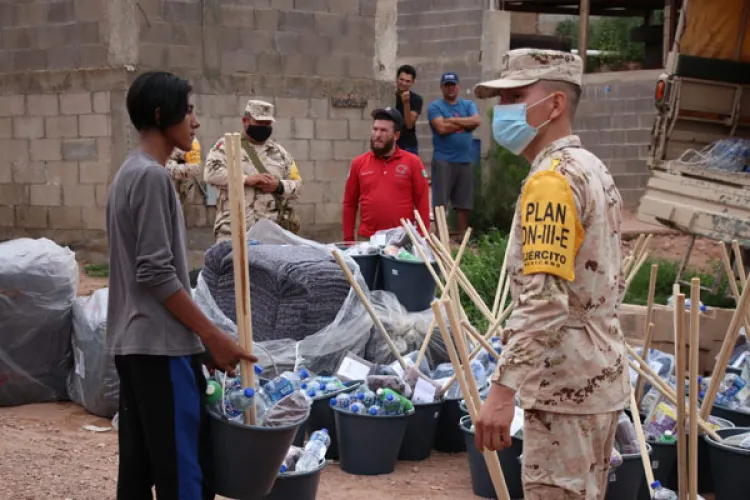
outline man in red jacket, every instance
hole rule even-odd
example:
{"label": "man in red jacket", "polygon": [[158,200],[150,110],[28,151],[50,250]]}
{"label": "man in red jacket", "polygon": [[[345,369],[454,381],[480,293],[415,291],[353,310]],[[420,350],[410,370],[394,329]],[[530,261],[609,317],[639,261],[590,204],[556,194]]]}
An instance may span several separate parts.
{"label": "man in red jacket", "polygon": [[389,107],[372,111],[373,124],[370,143],[371,151],[361,155],[353,160],[346,183],[343,205],[343,236],[345,241],[350,242],[355,240],[354,233],[357,213],[360,209],[359,237],[368,238],[378,231],[400,226],[400,219],[414,220],[414,209],[418,210],[424,223],[429,225],[429,191],[424,167],[419,157],[396,146],[403,123],[403,117],[397,109]]}

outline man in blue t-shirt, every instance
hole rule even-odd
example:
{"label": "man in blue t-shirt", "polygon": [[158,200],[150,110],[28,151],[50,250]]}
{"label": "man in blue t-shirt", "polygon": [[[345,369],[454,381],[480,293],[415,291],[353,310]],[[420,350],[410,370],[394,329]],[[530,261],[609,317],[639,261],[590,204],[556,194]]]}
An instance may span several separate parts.
{"label": "man in blue t-shirt", "polygon": [[473,174],[471,166],[472,133],[481,123],[475,102],[459,98],[460,89],[458,75],[449,72],[442,75],[440,82],[443,98],[430,103],[428,110],[428,118],[433,137],[432,184],[433,206],[445,206],[449,202],[457,214],[458,232],[462,236],[468,227],[469,215],[473,207]]}

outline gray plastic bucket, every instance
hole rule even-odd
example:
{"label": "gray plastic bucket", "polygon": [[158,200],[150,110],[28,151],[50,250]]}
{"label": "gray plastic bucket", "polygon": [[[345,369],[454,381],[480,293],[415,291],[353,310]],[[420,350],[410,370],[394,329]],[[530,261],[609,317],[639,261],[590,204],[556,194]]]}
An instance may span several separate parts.
{"label": "gray plastic bucket", "polygon": [[443,400],[431,403],[414,403],[415,413],[408,418],[407,428],[398,457],[399,460],[412,461],[421,461],[429,458],[432,447],[434,442],[437,424],[443,404]]}
{"label": "gray plastic bucket", "polygon": [[732,422],[737,427],[750,427],[750,412],[736,410],[714,404],[710,415]]}
{"label": "gray plastic bucket", "polygon": [[408,421],[413,415],[377,416],[354,414],[339,408],[333,408],[336,422],[336,431],[339,443],[340,469],[347,473],[357,475],[381,475],[393,472],[407,427]]}
{"label": "gray plastic bucket", "polygon": [[[459,428],[462,433],[467,451],[472,488],[475,495],[485,498],[497,498],[496,493],[489,474],[484,457],[477,449],[475,445],[475,433],[470,431],[471,421],[470,415],[466,415],[460,419]],[[519,458],[523,452],[523,440],[513,437],[510,447],[497,452],[510,498],[519,499],[524,497],[521,474],[521,464]]]}
{"label": "gray plastic bucket", "polygon": [[270,493],[264,497],[264,500],[316,500],[321,475],[323,470],[328,463],[324,460],[317,469],[305,472],[294,472],[278,475]]}
{"label": "gray plastic bucket", "polygon": [[[666,485],[671,476],[676,464],[676,443],[663,443],[649,440],[648,443],[652,450],[650,458],[654,479],[660,481],[661,485]],[[638,500],[651,500],[649,487],[645,474],[639,492]]]}
{"label": "gray plastic bucket", "polygon": [[[710,465],[709,446],[699,435],[698,444],[698,491],[701,494],[714,492],[714,480],[712,470]],[[667,487],[675,491],[678,489],[678,474],[677,467],[675,466],[668,482],[663,484]],[[720,428],[735,428],[736,426],[732,421],[716,416],[712,415],[710,419],[711,421],[719,424]]]}
{"label": "gray plastic bucket", "polygon": [[[368,255],[347,255],[351,258],[358,264],[361,273],[367,286],[371,291],[380,289],[382,283],[380,278],[381,272],[380,253]],[[336,247],[343,252],[347,247],[347,242],[342,242],[340,243],[336,243]],[[357,242],[351,242],[352,246]]]}
{"label": "gray plastic bucket", "polygon": [[[715,480],[715,500],[746,500],[750,494],[750,450],[737,449],[715,441],[710,436],[704,435],[704,441],[708,444],[711,469]],[[739,427],[727,429],[721,429],[716,432],[723,438],[735,435],[750,432],[750,427]]]}
{"label": "gray plastic bucket", "polygon": [[309,415],[304,421],[299,424],[299,427],[292,444],[295,446],[302,447],[305,441],[306,433],[309,420]]}
{"label": "gray plastic bucket", "polygon": [[[618,467],[609,472],[607,485],[604,500],[637,500],[641,485],[645,480],[645,473],[640,453],[622,455],[623,463]],[[651,444],[646,444],[649,456],[653,455]]]}
{"label": "gray plastic bucket", "polygon": [[[408,312],[419,312],[430,308],[430,305],[434,298],[437,285],[424,262],[403,261],[387,255],[381,255],[382,277],[382,289],[394,293],[399,301]],[[434,270],[439,273],[438,269]]]}
{"label": "gray plastic bucket", "polygon": [[331,442],[326,453],[326,459],[331,460],[336,460],[339,456],[335,417],[329,400],[340,394],[354,391],[361,385],[361,381],[358,382],[353,382],[344,389],[335,392],[325,396],[314,399],[311,406],[310,416],[307,422],[307,431],[311,434],[318,430],[327,429],[331,440]]}
{"label": "gray plastic bucket", "polygon": [[212,452],[215,476],[216,493],[226,497],[244,500],[252,500],[261,499],[270,492],[286,455],[300,424],[278,427],[266,427],[248,426],[231,421],[208,408],[212,446]]}
{"label": "gray plastic bucket", "polygon": [[435,436],[433,445],[435,450],[447,453],[460,453],[466,451],[465,439],[459,425],[460,419],[464,414],[461,410],[459,404],[464,398],[458,398],[454,399],[445,399],[436,426]]}

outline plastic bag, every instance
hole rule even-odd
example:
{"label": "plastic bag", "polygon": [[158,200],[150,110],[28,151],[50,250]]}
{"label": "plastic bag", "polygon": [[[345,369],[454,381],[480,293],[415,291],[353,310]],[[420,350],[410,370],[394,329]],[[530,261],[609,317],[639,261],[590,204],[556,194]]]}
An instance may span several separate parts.
{"label": "plastic bag", "polygon": [[79,274],[78,266],[73,252],[45,238],[37,239],[23,238],[0,243],[0,406],[10,406],[39,402],[67,400],[66,380],[71,364],[72,306],[76,296]]}
{"label": "plastic bag", "polygon": [[[291,339],[270,340],[254,342],[254,354],[259,358],[259,362],[272,376],[303,365],[317,374],[333,374],[344,356],[350,352],[378,364],[388,364],[395,360],[380,332],[375,331],[373,321],[354,291],[350,290],[348,295],[333,322],[319,331],[297,342]],[[391,334],[402,354],[419,348],[432,316],[432,310],[416,313],[407,313],[392,293],[381,291],[369,292],[357,264],[351,257],[342,254],[343,258],[379,317]],[[305,239],[286,231],[272,221],[264,219],[257,223],[248,231],[247,236],[264,244],[287,245],[304,245],[323,250],[328,254],[336,247]],[[213,323],[236,339],[237,335],[236,325],[221,312],[200,274],[194,294],[194,300]],[[448,359],[440,334],[436,331],[426,354],[427,359]]]}
{"label": "plastic bag", "polygon": [[106,330],[108,295],[108,288],[96,290],[92,296],[78,298],[73,305],[73,331],[72,342],[74,362],[74,368],[70,371],[67,382],[68,394],[71,400],[82,406],[89,412],[95,415],[110,418],[117,412],[119,403],[119,377],[114,362],[114,357],[109,354],[106,344]]}

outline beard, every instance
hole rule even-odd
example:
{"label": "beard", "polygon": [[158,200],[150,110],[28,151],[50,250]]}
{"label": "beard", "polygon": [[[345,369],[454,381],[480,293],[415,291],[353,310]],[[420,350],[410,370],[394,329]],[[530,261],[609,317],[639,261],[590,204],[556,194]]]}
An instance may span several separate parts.
{"label": "beard", "polygon": [[377,147],[371,139],[370,143],[371,149],[375,155],[380,157],[391,151],[395,143],[395,138],[388,141],[381,147]]}

